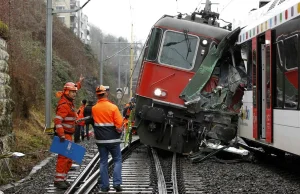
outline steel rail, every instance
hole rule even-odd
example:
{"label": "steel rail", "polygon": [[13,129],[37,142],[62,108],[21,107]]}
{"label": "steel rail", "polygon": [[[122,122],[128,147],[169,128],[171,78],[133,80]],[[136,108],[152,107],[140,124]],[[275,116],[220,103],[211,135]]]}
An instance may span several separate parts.
{"label": "steel rail", "polygon": [[172,166],[172,176],[173,190],[173,194],[178,194],[177,178],[177,176],[176,169],[177,171],[176,162],[176,152],[173,153]]}
{"label": "steel rail", "polygon": [[98,163],[99,159],[99,152],[98,152],[86,167],[75,180],[72,184],[65,192],[65,194],[69,194],[74,193],[74,192],[76,189],[76,187],[80,186],[85,179],[88,178],[94,167]]}
{"label": "steel rail", "polygon": [[154,160],[156,170],[158,186],[158,193],[161,194],[166,194],[167,192],[166,184],[163,172],[161,166],[159,159],[157,155],[157,153],[155,149],[151,148],[152,153]]}
{"label": "steel rail", "polygon": [[[90,193],[95,186],[97,185],[99,176],[100,176],[100,170],[98,169],[90,176],[89,176],[75,193],[76,194],[83,194]],[[139,145],[140,141],[141,140],[137,139],[130,144],[131,146],[128,145],[126,146],[121,150],[122,156],[127,152],[133,150]],[[108,166],[110,166],[113,164],[113,160],[111,157],[108,161]]]}

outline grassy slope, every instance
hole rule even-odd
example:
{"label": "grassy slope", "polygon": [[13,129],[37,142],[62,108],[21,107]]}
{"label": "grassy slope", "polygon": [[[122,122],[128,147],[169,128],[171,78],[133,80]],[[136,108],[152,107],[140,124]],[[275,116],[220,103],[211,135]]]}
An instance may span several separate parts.
{"label": "grassy slope", "polygon": [[[10,177],[8,173],[1,170],[0,184],[4,184],[21,179],[28,175],[32,168],[34,166],[49,155],[47,151],[51,142],[50,137],[43,133],[44,121],[45,69],[45,31],[46,11],[44,1],[39,0],[11,1],[9,5],[6,0],[0,0],[0,19],[9,25],[10,38],[8,42],[9,47],[10,61],[9,60],[12,92],[12,97],[15,103],[15,107],[13,115],[13,128],[14,140],[11,144],[11,151],[15,151],[25,153],[25,157],[17,159],[11,159],[10,163],[14,177]],[[55,92],[62,89],[65,82],[70,81],[76,81],[81,73],[92,80],[91,86],[94,88],[98,68],[97,61],[91,52],[90,48],[82,43],[74,34],[54,17],[53,44],[53,100],[52,98],[53,110],[58,99],[54,97]],[[82,98],[87,98],[88,91],[84,88],[79,93],[79,97],[76,101],[77,107]]]}

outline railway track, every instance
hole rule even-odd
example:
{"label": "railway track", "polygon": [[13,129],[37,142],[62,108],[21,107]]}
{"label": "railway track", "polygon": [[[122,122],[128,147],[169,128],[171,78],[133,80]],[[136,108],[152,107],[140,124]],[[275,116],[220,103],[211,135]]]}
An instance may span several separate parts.
{"label": "railway track", "polygon": [[[150,193],[158,193],[162,194],[171,193],[178,194],[177,180],[176,155],[177,154],[173,154],[172,160],[171,177],[169,173],[164,173],[166,167],[162,168],[161,161],[155,149],[140,144],[139,141],[134,141],[130,147],[125,147],[122,151],[123,160],[122,169],[122,174],[123,182],[122,186],[123,190],[122,193]],[[100,172],[98,166],[99,160],[99,156],[95,156],[88,166],[84,170],[73,183],[69,189],[65,192],[66,194],[75,193],[79,194],[88,193],[99,193],[100,191],[98,181]],[[111,158],[109,161],[109,172],[111,178],[113,167],[113,162]],[[115,191],[112,187],[110,191]],[[112,180],[110,180],[111,186],[112,184]],[[166,179],[170,180],[172,181],[166,181]]]}
{"label": "railway track", "polygon": [[[170,193],[177,194],[183,192],[179,192],[178,184],[178,180],[184,180],[178,176],[182,174],[180,171],[180,165],[177,164],[177,156],[175,153],[171,156],[163,157],[158,154],[156,150],[147,146],[140,144],[139,140],[135,140],[129,147],[122,148],[122,157],[123,161],[122,168],[122,174],[123,182],[122,186],[123,190],[122,193],[156,193],[163,194]],[[46,193],[62,193],[69,194],[74,193],[78,194],[89,193],[99,193],[100,191],[98,181],[100,173],[99,168],[99,154],[97,153],[90,161],[87,165],[83,165],[81,170],[76,172],[70,172],[68,181],[73,184],[65,191],[57,190],[52,184],[46,189]],[[112,177],[113,165],[112,159],[109,159],[109,171],[110,177]],[[112,186],[110,192],[114,192]],[[112,180],[110,180],[111,186],[112,184]]]}
{"label": "railway track", "polygon": [[[194,164],[185,157],[171,153],[164,153],[148,146],[140,144],[139,139],[132,143],[130,147],[126,147],[122,149],[123,162],[122,167],[123,189],[122,193],[137,193],[179,194],[222,193],[235,192],[242,188],[245,192],[247,191],[255,193],[255,189],[264,188],[259,186],[260,182],[267,184],[262,181],[253,182],[253,177],[259,180],[261,175],[261,177],[273,177],[270,175],[278,172],[271,172],[266,168],[258,164],[240,163],[234,165],[220,164],[209,160],[199,164]],[[73,193],[79,194],[92,193],[100,193],[100,190],[98,181],[100,173],[99,168],[99,154],[96,154],[87,165],[82,166],[80,172],[74,172],[70,174],[69,180],[72,184],[67,191],[54,190],[52,186],[45,190],[49,193],[64,193],[68,194]],[[109,158],[109,169],[110,177],[112,177],[113,167],[113,161]],[[248,169],[254,169],[259,168],[261,173],[252,174]],[[245,186],[245,184],[257,185],[255,187]],[[111,186],[110,192],[117,193]],[[249,180],[244,178],[249,176]],[[245,182],[239,180],[245,179]],[[239,184],[241,186],[232,186]],[[285,182],[289,181],[286,178]],[[276,180],[280,180],[278,177]],[[112,186],[112,180],[110,182]],[[278,190],[281,191],[280,187]]]}

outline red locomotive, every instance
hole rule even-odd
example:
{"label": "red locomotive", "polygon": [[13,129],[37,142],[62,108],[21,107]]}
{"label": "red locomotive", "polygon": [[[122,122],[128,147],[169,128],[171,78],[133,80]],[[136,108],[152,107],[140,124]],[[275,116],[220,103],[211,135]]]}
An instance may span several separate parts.
{"label": "red locomotive", "polygon": [[[194,13],[183,18],[181,14],[175,17],[165,15],[154,24],[141,56],[141,65],[136,92],[136,111],[135,123],[141,142],[154,147],[179,153],[185,153],[189,152],[198,146],[197,130],[194,130],[197,120],[202,120],[203,114],[196,114],[188,112],[183,100],[179,97],[181,93],[200,67],[207,54],[212,47],[218,45],[221,40],[230,33],[230,29],[220,28],[217,22],[218,14],[205,9],[198,13]],[[204,89],[210,92],[215,86],[216,78],[212,76]]]}

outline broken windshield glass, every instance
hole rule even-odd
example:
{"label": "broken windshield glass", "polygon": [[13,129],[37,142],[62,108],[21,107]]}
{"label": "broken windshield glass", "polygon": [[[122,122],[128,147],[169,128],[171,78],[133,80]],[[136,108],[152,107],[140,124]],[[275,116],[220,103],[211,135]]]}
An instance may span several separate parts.
{"label": "broken windshield glass", "polygon": [[195,56],[199,39],[197,36],[188,35],[187,32],[183,33],[176,32],[172,31],[166,31],[165,34],[161,50],[160,59],[159,57],[159,62],[163,64],[169,65],[180,68],[188,69],[192,69],[195,61]]}

